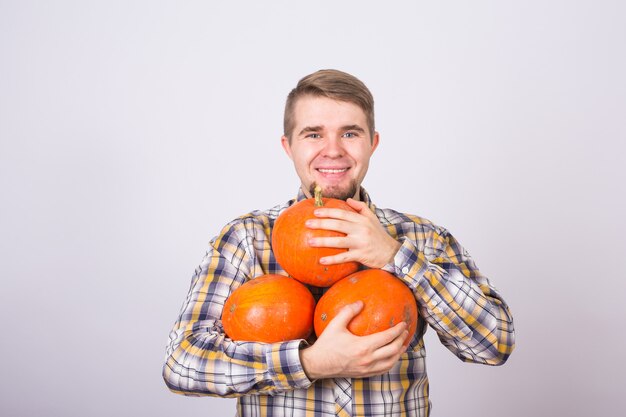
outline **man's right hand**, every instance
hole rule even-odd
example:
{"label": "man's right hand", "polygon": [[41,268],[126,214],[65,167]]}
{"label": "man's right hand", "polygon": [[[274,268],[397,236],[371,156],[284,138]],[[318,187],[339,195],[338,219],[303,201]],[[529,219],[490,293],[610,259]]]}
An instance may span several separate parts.
{"label": "man's right hand", "polygon": [[347,329],[348,323],[363,309],[363,303],[358,301],[343,308],[328,325],[312,346],[300,350],[301,362],[305,372],[310,380],[339,377],[360,378],[383,374],[391,369],[408,346],[408,333],[406,323],[402,322],[387,330],[366,336],[356,336]]}

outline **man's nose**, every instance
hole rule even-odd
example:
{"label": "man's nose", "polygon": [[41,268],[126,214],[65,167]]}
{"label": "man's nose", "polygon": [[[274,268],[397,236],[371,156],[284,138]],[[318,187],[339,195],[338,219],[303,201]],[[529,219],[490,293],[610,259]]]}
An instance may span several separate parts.
{"label": "man's nose", "polygon": [[330,137],[326,142],[324,149],[324,156],[328,157],[335,158],[343,156],[345,151],[340,137]]}

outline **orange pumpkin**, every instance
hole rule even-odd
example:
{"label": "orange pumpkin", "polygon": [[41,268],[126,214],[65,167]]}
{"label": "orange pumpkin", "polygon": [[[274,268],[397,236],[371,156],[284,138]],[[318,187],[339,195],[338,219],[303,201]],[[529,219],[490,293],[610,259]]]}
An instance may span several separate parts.
{"label": "orange pumpkin", "polygon": [[359,264],[355,262],[351,262],[329,265],[323,265],[319,262],[320,258],[335,255],[347,250],[339,248],[311,247],[307,242],[314,237],[341,237],[346,235],[335,231],[316,229],[311,229],[305,226],[306,220],[318,218],[312,212],[321,206],[354,211],[345,201],[337,199],[321,197],[321,190],[316,190],[316,197],[301,201],[286,209],[276,220],[272,233],[272,248],[277,261],[286,272],[294,278],[304,283],[319,287],[328,287],[340,279],[358,270]]}
{"label": "orange pumpkin", "polygon": [[239,341],[252,341],[272,343],[298,339],[306,339],[313,331],[313,314],[315,306],[315,301],[310,291],[301,283],[289,277],[272,274],[268,274],[248,281],[233,291],[224,304],[222,322],[225,332],[231,339]]}
{"label": "orange pumpkin", "polygon": [[318,301],[315,311],[314,326],[316,335],[320,336],[328,324],[344,306],[360,300],[364,303],[363,310],[348,323],[348,329],[355,335],[362,336],[385,330],[394,326],[403,320],[408,324],[409,340],[414,336],[417,327],[418,315],[417,305],[412,292],[400,279],[385,271],[378,269],[370,269],[357,272],[337,282]]}

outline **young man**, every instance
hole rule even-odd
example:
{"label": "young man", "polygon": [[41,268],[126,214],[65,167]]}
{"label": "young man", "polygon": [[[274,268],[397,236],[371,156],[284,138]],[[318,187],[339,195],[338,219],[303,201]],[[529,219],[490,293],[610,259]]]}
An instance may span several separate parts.
{"label": "young man", "polygon": [[[166,384],[172,391],[187,395],[212,395],[237,398],[238,416],[351,416],[396,415],[428,416],[430,410],[423,338],[427,323],[434,328],[443,344],[462,360],[492,365],[502,365],[514,349],[513,321],[507,305],[477,268],[469,255],[447,230],[419,217],[375,207],[361,184],[366,174],[369,160],[379,143],[379,134],[375,131],[373,99],[367,87],[353,76],[336,70],[322,70],[303,78],[287,98],[282,146],[293,162],[301,183],[298,198],[265,211],[255,211],[230,222],[212,242],[203,262],[196,271],[182,312],[171,333],[163,374]],[[301,339],[272,344],[232,341],[224,333],[220,320],[224,302],[233,290],[250,279],[269,273],[286,274],[275,261],[270,244],[272,225],[280,213],[295,202],[311,196],[315,185],[321,186],[323,195],[346,200],[357,212],[320,208],[307,227],[341,231],[346,237],[313,239],[309,243],[313,246],[348,248],[346,252],[320,260],[329,264],[356,260],[366,267],[384,269],[401,279],[414,293],[421,314],[417,331],[412,340],[408,340],[404,322],[382,332],[360,338],[347,331],[347,325],[363,306],[360,302],[345,307],[312,345]],[[311,288],[317,298],[321,289]]]}

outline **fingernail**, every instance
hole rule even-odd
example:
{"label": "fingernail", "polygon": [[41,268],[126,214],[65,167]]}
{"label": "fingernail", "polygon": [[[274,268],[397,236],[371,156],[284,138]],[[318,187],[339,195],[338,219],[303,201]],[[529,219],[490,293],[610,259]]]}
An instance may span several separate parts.
{"label": "fingernail", "polygon": [[314,212],[313,212],[315,216],[317,216],[321,215],[322,212],[319,210],[314,210]]}
{"label": "fingernail", "polygon": [[307,220],[305,223],[305,226],[309,227],[312,226],[312,222],[311,220]]}

